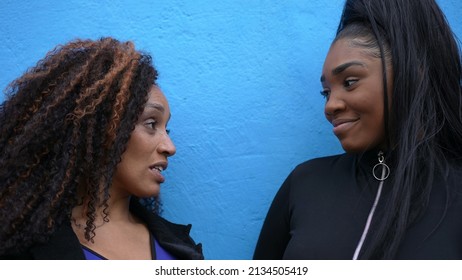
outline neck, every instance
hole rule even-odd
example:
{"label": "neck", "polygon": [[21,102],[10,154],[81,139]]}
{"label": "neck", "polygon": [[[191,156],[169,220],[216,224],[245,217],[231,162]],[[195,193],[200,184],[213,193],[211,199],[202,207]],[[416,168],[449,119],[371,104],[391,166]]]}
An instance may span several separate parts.
{"label": "neck", "polygon": [[[98,205],[95,210],[95,218],[94,225],[98,227],[104,224],[111,222],[133,222],[133,217],[130,213],[129,208],[130,200],[130,196],[126,197],[117,198],[113,197],[110,197],[107,203],[107,206],[102,205]],[[89,209],[88,205],[89,199],[84,197],[82,204],[77,206],[73,208],[72,213],[72,218],[76,223],[81,225],[85,225],[88,220]]]}

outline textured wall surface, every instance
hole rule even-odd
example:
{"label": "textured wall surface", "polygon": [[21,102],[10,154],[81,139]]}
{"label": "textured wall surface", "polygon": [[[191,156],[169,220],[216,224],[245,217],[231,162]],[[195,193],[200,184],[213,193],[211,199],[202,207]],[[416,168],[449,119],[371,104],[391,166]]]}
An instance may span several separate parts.
{"label": "textured wall surface", "polygon": [[[169,100],[172,113],[170,125],[172,138],[177,147],[177,155],[171,158],[166,182],[162,190],[165,217],[177,223],[193,223],[192,234],[196,241],[203,243],[205,256],[209,259],[251,259],[261,225],[272,199],[283,180],[297,164],[314,157],[338,153],[342,150],[323,115],[323,100],[319,93],[321,89],[319,80],[322,64],[337,25],[344,0],[293,0],[285,1],[263,0],[245,0],[223,1],[201,0],[188,1],[176,0],[102,1],[52,0],[44,1],[22,0],[0,0],[0,85],[2,89],[56,45],[78,37],[93,38],[112,36],[122,40],[133,40],[138,48],[152,54],[160,75],[159,82]],[[456,34],[462,38],[462,2],[458,0],[439,0]]]}

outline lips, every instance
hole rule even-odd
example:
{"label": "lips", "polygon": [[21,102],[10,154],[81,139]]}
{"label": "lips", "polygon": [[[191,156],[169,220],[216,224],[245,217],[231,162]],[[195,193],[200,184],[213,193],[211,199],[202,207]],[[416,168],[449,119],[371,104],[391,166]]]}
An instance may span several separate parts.
{"label": "lips", "polygon": [[165,162],[162,162],[151,165],[149,168],[150,170],[154,176],[155,180],[159,183],[163,183],[165,180],[164,176],[161,174],[166,168],[167,170],[167,163]]}
{"label": "lips", "polygon": [[154,169],[160,171],[158,172],[162,172],[164,170],[162,166],[154,166],[149,169]]}
{"label": "lips", "polygon": [[332,121],[332,125],[334,126],[333,130],[334,134],[338,136],[338,135],[343,133],[350,129],[350,128],[356,124],[359,119],[360,118],[354,118],[352,119],[335,119]]}

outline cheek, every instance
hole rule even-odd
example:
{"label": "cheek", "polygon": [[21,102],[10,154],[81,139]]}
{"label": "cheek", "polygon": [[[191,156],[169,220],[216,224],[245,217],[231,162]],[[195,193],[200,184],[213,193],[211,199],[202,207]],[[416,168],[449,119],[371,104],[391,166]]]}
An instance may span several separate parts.
{"label": "cheek", "polygon": [[329,120],[329,114],[328,116],[327,112],[325,104],[323,110],[325,118],[328,120]]}
{"label": "cheek", "polygon": [[142,157],[148,155],[147,152],[148,153],[154,149],[155,145],[155,139],[147,133],[141,131],[137,129],[135,129],[135,130],[132,134],[127,144],[126,151],[123,153],[130,157]]}
{"label": "cheek", "polygon": [[379,144],[383,142],[385,138],[385,133],[383,107],[383,102],[379,105],[381,106],[376,106],[374,111],[371,114],[371,120],[369,124],[371,128],[371,135],[373,138],[372,142],[373,141],[378,143],[376,144]]}
{"label": "cheek", "polygon": [[146,164],[146,162],[150,157],[152,153],[150,146],[142,143],[138,143],[131,146],[126,150],[122,158],[122,160],[124,160],[128,163],[135,165]]}
{"label": "cheek", "polygon": [[371,131],[375,131],[374,135],[383,135],[384,131],[384,120],[383,109],[383,105],[379,105],[381,106],[371,106],[371,110],[369,115],[368,122]]}

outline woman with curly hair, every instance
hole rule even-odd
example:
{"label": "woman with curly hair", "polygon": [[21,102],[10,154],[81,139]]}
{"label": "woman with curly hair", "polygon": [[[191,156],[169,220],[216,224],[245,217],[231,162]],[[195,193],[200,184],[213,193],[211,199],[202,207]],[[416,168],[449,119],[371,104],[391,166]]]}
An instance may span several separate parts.
{"label": "woman with curly hair", "polygon": [[434,0],[346,0],[337,33],[324,62],[321,76],[322,94],[326,99],[324,110],[326,119],[333,125],[333,131],[346,153],[311,160],[301,164],[289,175],[277,194],[265,220],[254,255],[256,259],[462,259],[462,92],[461,87],[462,73],[460,52],[455,38],[442,11]]}
{"label": "woman with curly hair", "polygon": [[132,42],[120,42],[112,38],[102,38],[98,40],[76,40],[55,48],[43,60],[9,85],[6,92],[7,98],[0,108],[0,219],[2,223],[0,230],[0,256],[4,259],[203,259],[201,245],[195,243],[189,235],[190,225],[186,226],[170,223],[158,215],[157,197],[164,178],[162,172],[167,168],[168,158],[176,152],[166,128],[170,115],[168,102],[156,83],[157,74],[149,55],[136,51]]}

